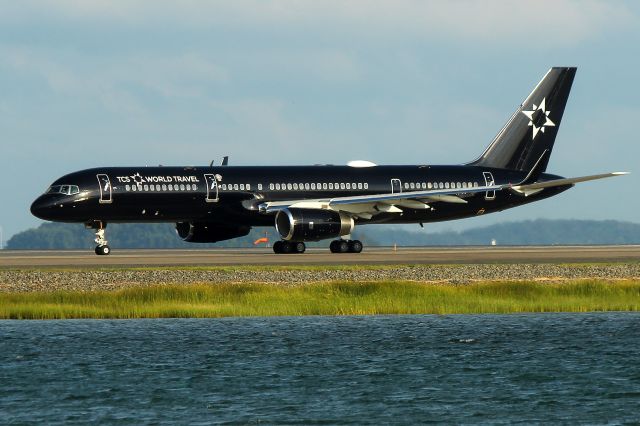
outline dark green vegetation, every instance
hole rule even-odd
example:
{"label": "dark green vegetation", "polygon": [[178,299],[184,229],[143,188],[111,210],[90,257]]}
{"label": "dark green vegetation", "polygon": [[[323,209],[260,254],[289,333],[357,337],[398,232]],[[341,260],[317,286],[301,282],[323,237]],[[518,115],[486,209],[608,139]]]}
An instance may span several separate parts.
{"label": "dark green vegetation", "polygon": [[409,282],[374,282],[356,283],[338,282],[285,287],[277,284],[206,284],[157,286],[110,291],[81,292],[69,291],[0,294],[0,318],[19,319],[102,318],[139,318],[326,315],[423,314],[555,312],[618,311],[636,311],[640,309],[640,281],[634,280],[620,281],[578,280],[555,284],[532,282],[490,282],[465,285],[440,285]]}
{"label": "dark green vegetation", "polygon": [[[378,245],[389,246],[395,244],[404,246],[453,245],[488,245],[493,238],[501,245],[603,244],[640,244],[640,224],[616,221],[556,220],[536,220],[528,221],[504,223],[458,232],[453,231],[436,233],[430,233],[416,227],[416,231],[399,230],[385,226],[361,226],[354,232],[353,237],[361,240],[367,245]],[[278,239],[274,228],[254,228],[248,236],[214,244],[191,244],[183,242],[177,237],[172,224],[110,224],[108,230],[108,239],[113,247],[124,248],[167,248],[222,247],[250,247],[256,239],[267,235],[272,242]],[[56,249],[93,248],[93,232],[78,224],[44,223],[38,227],[16,234],[7,243],[7,249]],[[321,247],[328,244],[320,242]]]}

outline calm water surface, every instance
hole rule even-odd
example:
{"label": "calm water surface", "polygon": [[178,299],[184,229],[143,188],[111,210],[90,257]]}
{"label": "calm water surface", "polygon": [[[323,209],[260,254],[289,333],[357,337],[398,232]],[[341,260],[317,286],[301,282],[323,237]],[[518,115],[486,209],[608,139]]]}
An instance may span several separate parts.
{"label": "calm water surface", "polygon": [[457,423],[620,423],[640,421],[640,313],[589,314],[331,317],[132,320],[0,321],[0,423],[101,424],[189,423],[296,424],[402,424],[436,422]]}

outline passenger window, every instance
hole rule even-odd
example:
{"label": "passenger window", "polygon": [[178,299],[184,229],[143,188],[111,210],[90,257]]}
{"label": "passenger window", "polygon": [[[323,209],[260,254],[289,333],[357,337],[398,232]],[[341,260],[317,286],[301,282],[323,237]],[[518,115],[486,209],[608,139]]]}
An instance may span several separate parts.
{"label": "passenger window", "polygon": [[239,187],[240,190],[244,190],[245,186],[244,184],[240,184]]}
{"label": "passenger window", "polygon": [[236,184],[233,184],[233,189],[237,191],[238,189],[239,191],[239,186],[236,182]]}
{"label": "passenger window", "polygon": [[327,183],[323,183],[322,185],[322,189],[325,189],[326,190],[328,186],[327,187]]}
{"label": "passenger window", "polygon": [[341,183],[340,185],[340,189],[345,189],[345,183]]}
{"label": "passenger window", "polygon": [[131,190],[131,186],[127,184],[125,187],[126,191],[130,191]]}
{"label": "passenger window", "polygon": [[310,185],[309,183],[305,183],[305,190],[309,190],[310,189]]}
{"label": "passenger window", "polygon": [[329,188],[330,190],[334,189],[334,187],[333,183],[329,183]]}
{"label": "passenger window", "polygon": [[360,189],[364,188],[363,187],[362,183],[361,182],[357,184],[357,188]]}
{"label": "passenger window", "polygon": [[478,182],[474,182],[474,187],[478,187]]}
{"label": "passenger window", "polygon": [[427,183],[427,188],[430,189],[432,189],[432,183],[430,182]]}
{"label": "passenger window", "polygon": [[291,183],[288,183],[286,187],[287,187],[288,190],[292,190],[292,186],[293,187]]}
{"label": "passenger window", "polygon": [[296,183],[293,184],[293,189],[296,190],[298,190],[298,184]]}
{"label": "passenger window", "polygon": [[415,183],[411,182],[413,183],[410,183],[410,189],[415,189]]}
{"label": "passenger window", "polygon": [[251,189],[251,185],[250,184],[246,184],[246,190],[250,190]]}
{"label": "passenger window", "polygon": [[409,189],[409,185],[406,181],[404,184],[405,189]]}
{"label": "passenger window", "polygon": [[315,190],[316,189],[316,185],[315,183],[311,183],[311,190]]}
{"label": "passenger window", "polygon": [[269,184],[269,189],[272,190],[274,190],[274,184],[272,183]]}
{"label": "passenger window", "polygon": [[368,189],[368,183],[364,183],[364,189]]}
{"label": "passenger window", "polygon": [[275,185],[276,190],[280,190],[280,184],[278,183],[276,184]]}

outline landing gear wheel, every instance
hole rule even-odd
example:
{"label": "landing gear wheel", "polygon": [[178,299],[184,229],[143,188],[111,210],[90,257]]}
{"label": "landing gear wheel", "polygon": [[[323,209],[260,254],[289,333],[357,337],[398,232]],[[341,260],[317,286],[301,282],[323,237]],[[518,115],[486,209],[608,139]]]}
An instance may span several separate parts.
{"label": "landing gear wheel", "polygon": [[102,246],[97,246],[95,249],[95,253],[98,255],[109,255],[111,251],[109,246],[108,245],[104,245]]}
{"label": "landing gear wheel", "polygon": [[302,253],[304,253],[306,249],[306,246],[304,242],[292,242],[284,240],[279,240],[281,241],[276,241],[273,245],[273,249],[274,253],[279,254]]}
{"label": "landing gear wheel", "polygon": [[349,242],[349,252],[354,253],[359,253],[361,252],[363,248],[363,244],[358,240],[353,240]]}
{"label": "landing gear wheel", "polygon": [[349,242],[345,240],[335,240],[330,243],[330,251],[333,253],[347,253],[349,250]]}
{"label": "landing gear wheel", "polygon": [[282,245],[281,246],[281,252],[279,252],[283,254],[287,254],[291,253],[293,248],[291,243],[287,241],[281,241]]}

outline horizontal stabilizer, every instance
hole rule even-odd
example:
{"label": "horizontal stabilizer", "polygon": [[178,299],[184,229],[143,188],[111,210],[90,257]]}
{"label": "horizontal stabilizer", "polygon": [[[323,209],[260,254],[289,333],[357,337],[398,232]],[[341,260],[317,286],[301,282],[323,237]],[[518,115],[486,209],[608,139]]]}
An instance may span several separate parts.
{"label": "horizontal stabilizer", "polygon": [[613,172],[601,174],[570,178],[566,178],[553,180],[521,185],[512,186],[510,189],[518,193],[526,195],[530,195],[537,192],[541,189],[561,186],[570,185],[577,183],[624,175],[628,174],[628,172]]}

